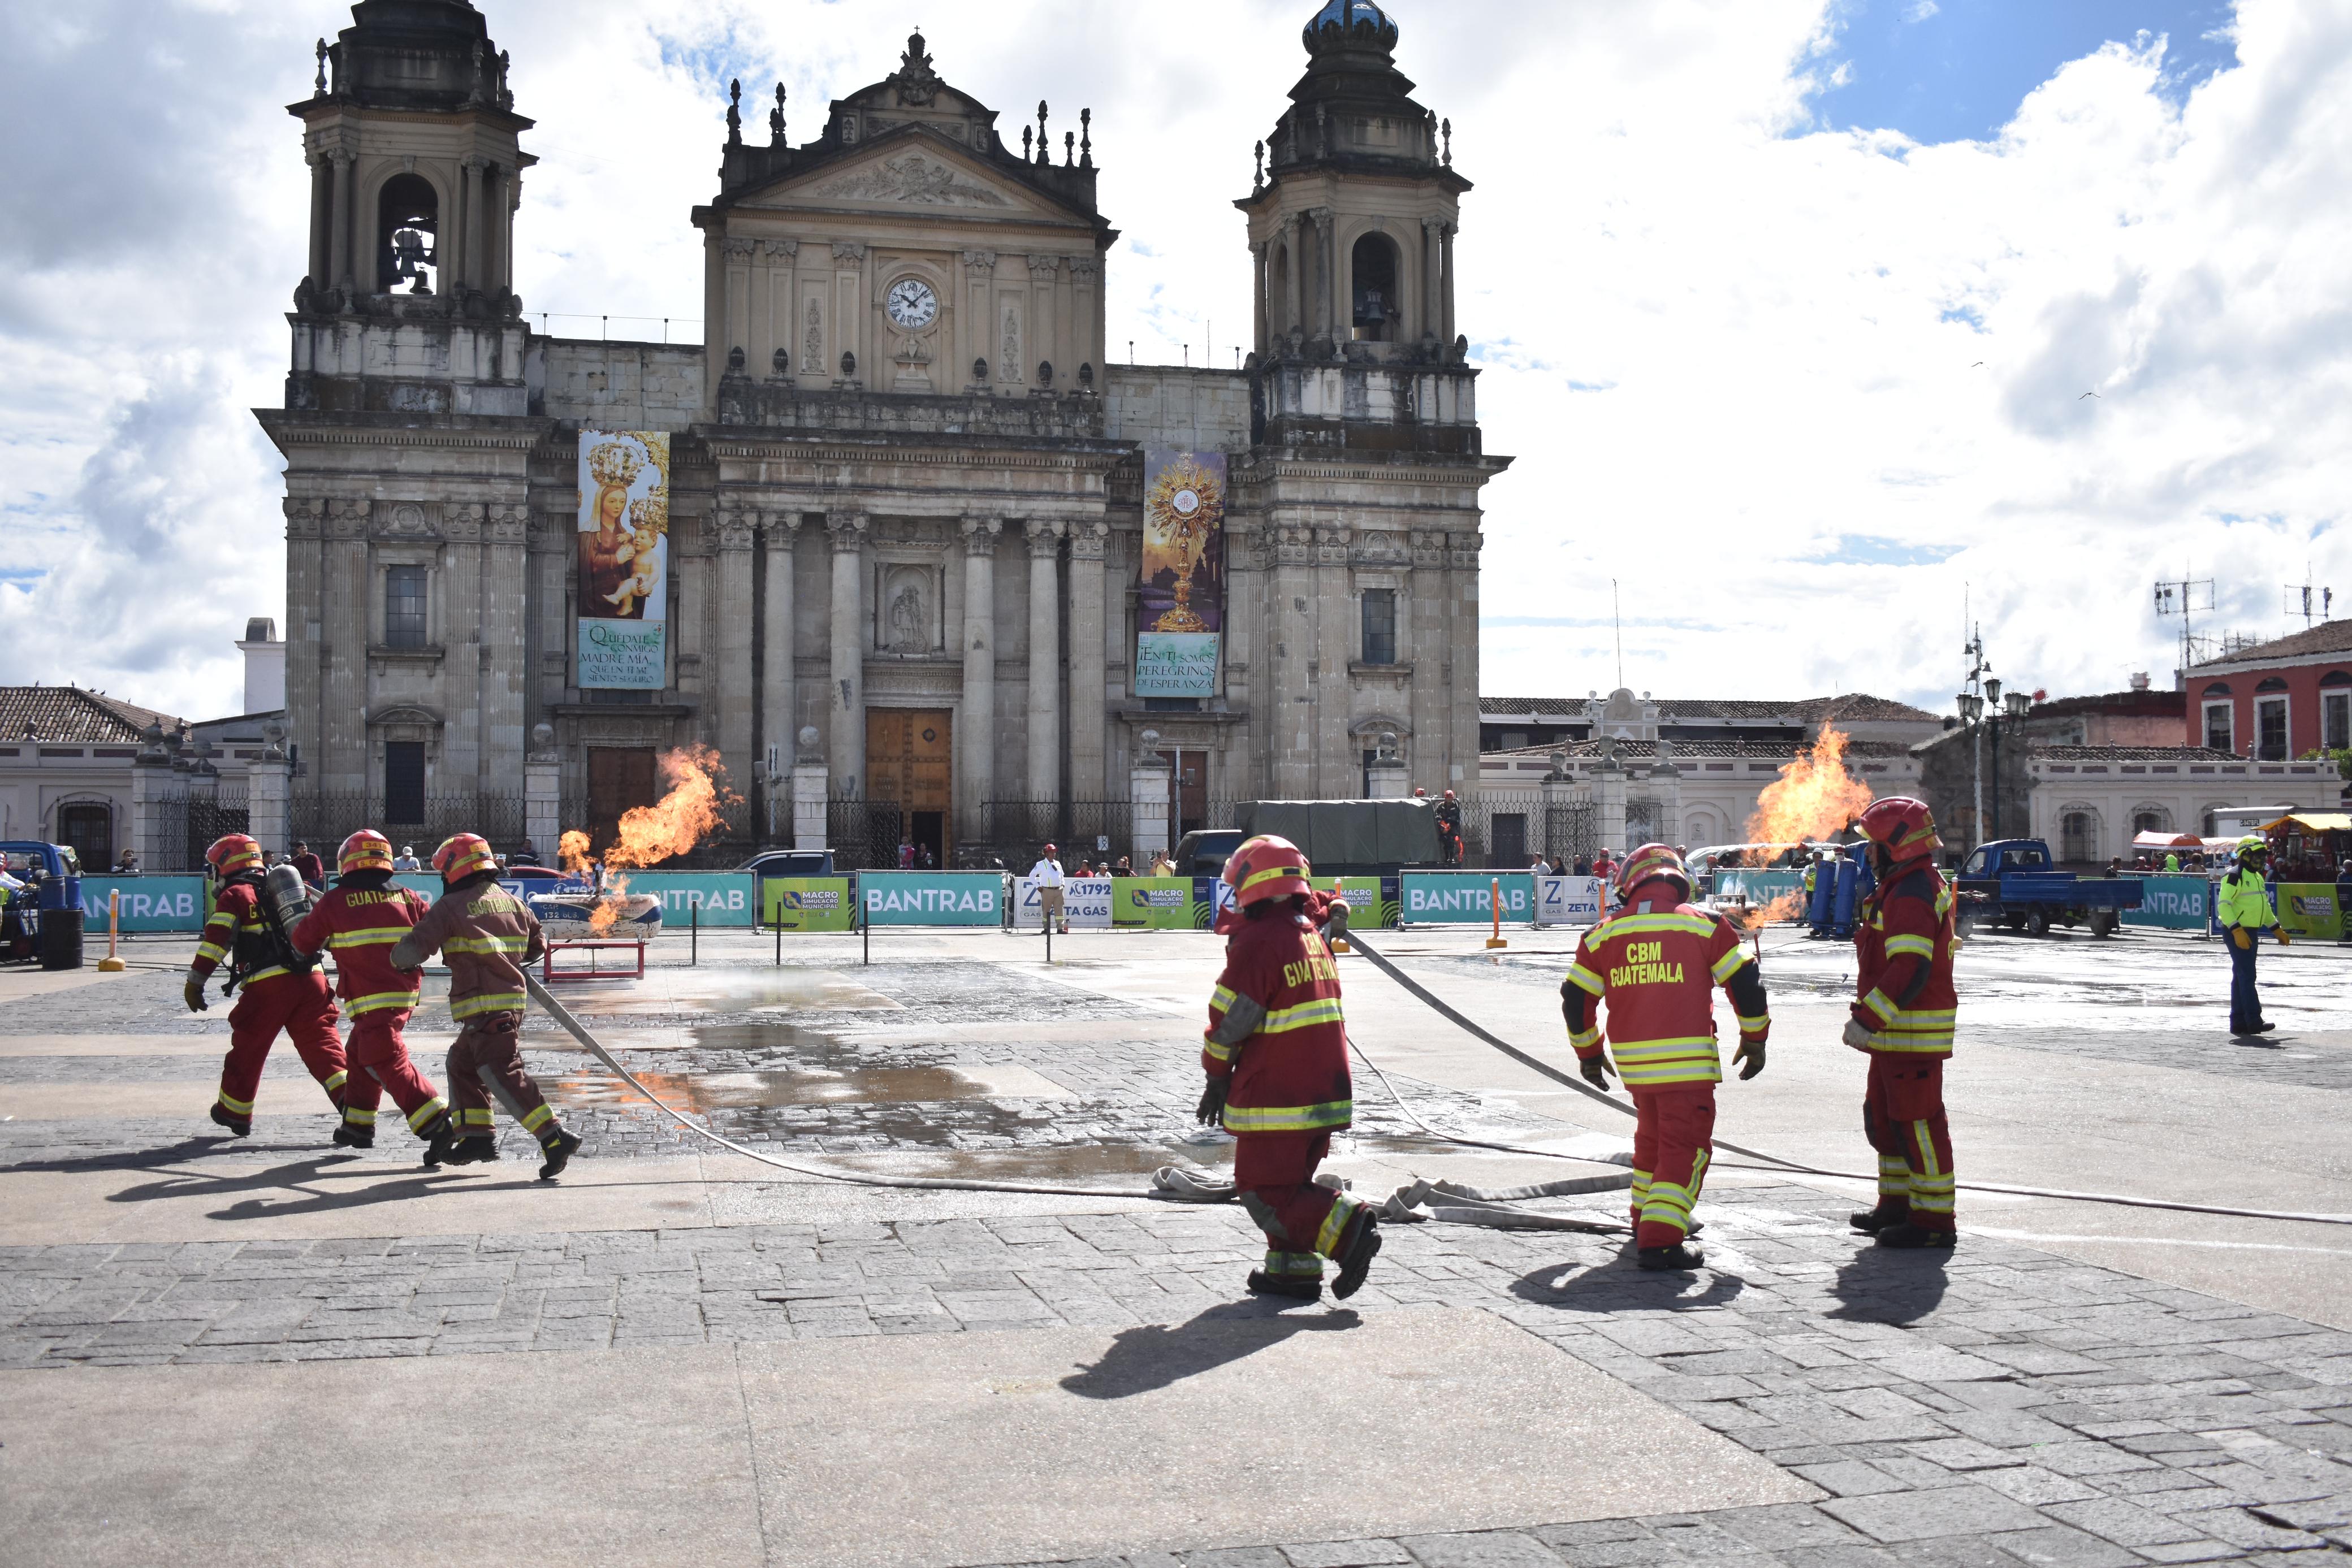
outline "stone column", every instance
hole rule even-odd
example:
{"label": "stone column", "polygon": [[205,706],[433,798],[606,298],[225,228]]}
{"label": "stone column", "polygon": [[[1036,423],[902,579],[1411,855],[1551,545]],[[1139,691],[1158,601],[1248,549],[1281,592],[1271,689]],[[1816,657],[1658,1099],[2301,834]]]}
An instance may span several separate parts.
{"label": "stone column", "polygon": [[311,152],[307,159],[312,172],[312,192],[308,256],[308,273],[315,287],[323,288],[334,286],[331,270],[331,225],[335,202],[334,166],[328,153]]}
{"label": "stone column", "polygon": [[1442,234],[1444,220],[1434,216],[1423,218],[1423,295],[1422,330],[1426,337],[1436,339],[1444,320]]}
{"label": "stone column", "polygon": [[1297,214],[1288,214],[1280,221],[1279,233],[1286,261],[1284,333],[1303,324],[1303,274],[1305,259],[1299,246],[1300,224]]}
{"label": "stone column", "polygon": [[139,855],[141,866],[150,874],[181,871],[186,851],[184,831],[174,834],[163,809],[163,799],[171,789],[175,777],[167,750],[152,745],[142,750],[132,768],[130,843]]}
{"label": "stone column", "polygon": [[486,158],[468,157],[463,162],[464,177],[463,185],[465,211],[464,251],[465,285],[480,290],[487,281],[483,234],[484,229],[486,174],[489,165]]}
{"label": "stone column", "polygon": [[[265,849],[290,852],[291,844],[289,814],[290,767],[282,758],[264,758],[249,764],[247,778],[248,833]],[[329,855],[333,850],[321,846]]]}
{"label": "stone column", "polygon": [[715,645],[717,671],[709,685],[716,689],[718,703],[717,745],[733,780],[747,781],[761,760],[754,757],[752,678],[755,653],[752,632],[753,543],[758,514],[745,509],[728,508],[714,518],[719,553],[716,564],[717,617]]}
{"label": "stone column", "polygon": [[1106,773],[1107,685],[1106,560],[1108,525],[1102,520],[1086,520],[1071,526],[1071,583],[1069,694],[1071,792],[1073,800],[1101,800],[1110,797]]}
{"label": "stone column", "polygon": [[961,755],[957,768],[957,804],[964,823],[963,837],[975,840],[985,836],[982,804],[996,796],[995,607],[992,558],[1003,525],[999,519],[967,517],[961,522],[965,550],[962,630],[962,712],[957,732]]}
{"label": "stone column", "polygon": [[821,850],[827,847],[828,765],[819,747],[819,733],[814,726],[800,728],[791,777],[792,813],[794,849],[799,850]]}
{"label": "stone column", "polygon": [[1656,841],[1670,846],[1677,842],[1681,832],[1679,805],[1680,769],[1672,761],[1670,742],[1661,740],[1657,745],[1657,757],[1648,777],[1656,804],[1654,825]]}
{"label": "stone column", "polygon": [[1129,764],[1129,787],[1131,814],[1131,841],[1129,850],[1139,875],[1150,857],[1173,848],[1170,823],[1173,804],[1173,781],[1171,763],[1158,752],[1160,737],[1156,730],[1145,729],[1139,737],[1139,749]]}
{"label": "stone column", "polygon": [[[764,526],[764,644],[760,652],[762,663],[761,737],[766,747],[788,768],[797,717],[794,661],[796,570],[794,552],[801,518],[797,511],[768,512]],[[776,833],[774,808],[785,781],[781,776],[764,780],[769,796],[771,838]]]}
{"label": "stone column", "polygon": [[523,767],[525,810],[525,836],[541,855],[542,863],[556,864],[562,831],[561,817],[562,760],[552,727],[543,722],[534,726]]}
{"label": "stone column", "polygon": [[1052,520],[1033,519],[1027,525],[1030,567],[1026,791],[1030,801],[1049,801],[1060,799],[1059,597],[1056,566],[1063,525]]}
{"label": "stone column", "polygon": [[831,765],[841,790],[847,798],[863,799],[866,784],[864,773],[866,718],[863,693],[863,664],[866,641],[863,595],[864,568],[862,547],[869,519],[864,513],[842,511],[826,515],[832,553],[832,595],[830,632],[831,684],[828,694]]}
{"label": "stone column", "polygon": [[328,154],[333,165],[333,193],[329,250],[331,287],[349,292],[354,288],[352,256],[352,154],[338,148]]}
{"label": "stone column", "polygon": [[1333,214],[1330,208],[1315,208],[1306,214],[1314,225],[1317,279],[1316,317],[1317,333],[1328,341],[1339,341],[1337,323],[1338,303]]}
{"label": "stone column", "polygon": [[[321,731],[318,754],[303,756],[318,791],[380,794],[378,782],[369,779],[369,737],[363,714],[371,697],[366,649],[374,627],[377,594],[370,569],[368,530],[369,502],[349,498],[330,503],[324,576],[329,611],[319,645],[321,674]],[[442,584],[442,602],[446,605],[446,585]],[[446,628],[436,624],[436,632],[446,637]]]}
{"label": "stone column", "polygon": [[501,794],[514,787],[514,768],[525,753],[528,670],[528,510],[522,491],[512,504],[487,507],[479,554],[483,566],[479,788],[484,794]]}
{"label": "stone column", "polygon": [[1269,246],[1265,241],[1251,245],[1254,308],[1253,348],[1257,354],[1264,355],[1268,350],[1268,266]]}
{"label": "stone column", "polygon": [[1454,246],[1454,225],[1447,222],[1441,228],[1442,264],[1441,301],[1443,316],[1442,343],[1450,347],[1457,336],[1455,322],[1455,277]]}
{"label": "stone column", "polygon": [[1349,667],[1357,652],[1360,621],[1360,603],[1351,592],[1348,561],[1353,530],[1344,525],[1315,528],[1316,567],[1310,602],[1319,607],[1314,620],[1317,674],[1311,787],[1318,799],[1350,799],[1360,779],[1360,754],[1349,737],[1354,679]]}
{"label": "stone column", "polygon": [[1613,743],[1604,745],[1596,789],[1599,848],[1612,851],[1621,855],[1633,847],[1624,841],[1626,831],[1626,781],[1624,769],[1617,758]]}

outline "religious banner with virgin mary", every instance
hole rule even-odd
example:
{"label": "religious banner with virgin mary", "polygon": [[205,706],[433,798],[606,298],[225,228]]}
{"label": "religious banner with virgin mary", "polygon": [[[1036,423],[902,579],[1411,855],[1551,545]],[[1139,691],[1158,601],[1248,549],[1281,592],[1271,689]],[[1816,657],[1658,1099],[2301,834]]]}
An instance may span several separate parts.
{"label": "religious banner with virgin mary", "polygon": [[1135,695],[1146,697],[1204,697],[1215,695],[1224,592],[1226,460],[1224,455],[1148,447],[1146,453]]}
{"label": "religious banner with virgin mary", "polygon": [[670,437],[665,433],[583,433],[580,436],[576,685],[584,689],[661,690],[667,685],[666,628]]}

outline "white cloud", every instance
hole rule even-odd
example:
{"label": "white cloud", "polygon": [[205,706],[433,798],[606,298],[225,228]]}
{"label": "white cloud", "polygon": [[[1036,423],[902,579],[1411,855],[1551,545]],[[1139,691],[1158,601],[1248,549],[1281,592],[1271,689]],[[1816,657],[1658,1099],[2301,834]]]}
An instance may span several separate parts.
{"label": "white cloud", "polygon": [[[2058,691],[2117,687],[2132,669],[2170,670],[2168,631],[2146,608],[2158,570],[2220,578],[2228,624],[2276,632],[2283,583],[2352,581],[2341,531],[2352,399],[2352,310],[2340,278],[2352,218],[2352,1],[2244,0],[2233,29],[2241,62],[2173,109],[2157,93],[2161,46],[2116,47],[2058,71],[1995,141],[1921,148],[1889,131],[1798,134],[1831,37],[1831,0],[1557,7],[1397,0],[1402,66],[1454,128],[1457,168],[1478,184],[1465,204],[1460,320],[1478,348],[1487,448],[1519,459],[1487,492],[1486,690],[1576,693],[1613,680],[1607,580],[1625,584],[1627,679],[1663,693],[1781,696],[1856,687],[1934,701],[1956,681],[1965,583],[2003,675]],[[0,679],[77,677],[136,699],[206,714],[235,705],[234,635],[247,614],[283,614],[276,462],[244,410],[276,400],[308,194],[289,102],[309,91],[310,38],[348,14],[313,0],[85,0],[71,25],[33,18],[1,125],[12,144],[60,150],[0,167],[0,503],[16,531],[0,608],[77,631],[9,644]],[[782,75],[796,141],[816,131],[827,99],[895,68],[904,14],[866,5],[690,0],[654,14],[620,0],[484,0],[542,162],[526,179],[518,284],[532,310],[689,319],[700,315],[698,239],[685,214],[712,186],[727,73],[741,71],[751,140]],[[1176,30],[1152,9],[1044,0],[932,17],[937,68],[1019,124],[1047,97],[1056,141],[1089,104],[1106,212],[1124,234],[1109,272],[1113,354],[1230,361],[1250,319],[1241,221],[1230,205],[1303,62],[1296,42],[1307,0],[1197,0]]]}
{"label": "white cloud", "polygon": [[1905,9],[1903,16],[1905,21],[1915,25],[1925,21],[1939,14],[1940,7],[1936,0],[1916,0],[1914,4]]}

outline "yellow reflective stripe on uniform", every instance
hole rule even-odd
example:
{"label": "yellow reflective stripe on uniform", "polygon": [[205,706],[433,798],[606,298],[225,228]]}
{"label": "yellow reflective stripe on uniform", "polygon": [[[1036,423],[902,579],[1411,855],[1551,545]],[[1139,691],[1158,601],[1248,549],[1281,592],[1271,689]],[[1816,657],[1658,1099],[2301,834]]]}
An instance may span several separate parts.
{"label": "yellow reflective stripe on uniform", "polygon": [[494,1125],[493,1112],[488,1108],[466,1108],[457,1113],[461,1125],[470,1128],[475,1127],[488,1128]]}
{"label": "yellow reflective stripe on uniform", "polygon": [[527,997],[523,992],[511,993],[488,993],[452,1002],[450,1008],[452,1019],[470,1019],[487,1013],[501,1011],[522,1011],[526,1006]]}
{"label": "yellow reflective stripe on uniform", "polygon": [[1678,932],[1703,936],[1711,936],[1717,928],[1715,922],[1704,916],[1668,913],[1621,915],[1607,921],[1594,934],[1599,940],[1607,940],[1621,935]]}
{"label": "yellow reflective stripe on uniform", "polygon": [[1222,1062],[1230,1062],[1234,1048],[1204,1032],[1203,1039],[1203,1052],[1213,1060]]}
{"label": "yellow reflective stripe on uniform", "polygon": [[1628,1086],[1675,1082],[1719,1080],[1720,1068],[1716,1040],[1710,1036],[1631,1042],[1612,1042],[1612,1051],[1620,1079]]}
{"label": "yellow reflective stripe on uniform", "polygon": [[376,1110],[347,1105],[344,1109],[343,1114],[346,1124],[373,1126],[378,1119],[378,1113]]}
{"label": "yellow reflective stripe on uniform", "polygon": [[1235,1133],[1257,1133],[1314,1131],[1347,1125],[1352,1119],[1352,1100],[1344,1100],[1314,1105],[1291,1107],[1243,1107],[1227,1104],[1223,1120],[1226,1130]]}
{"label": "yellow reflective stripe on uniform", "polygon": [[343,1004],[346,1013],[354,1016],[374,1011],[414,1008],[420,999],[418,991],[400,991],[390,993],[378,993],[345,999]]}
{"label": "yellow reflective stripe on uniform", "polygon": [[549,1105],[542,1103],[525,1115],[520,1121],[524,1130],[535,1133],[552,1119],[553,1113]]}
{"label": "yellow reflective stripe on uniform", "polygon": [[1895,1005],[1882,990],[1874,988],[1860,1004],[1879,1019],[1883,1024],[1895,1017],[1898,1010]]}
{"label": "yellow reflective stripe on uniform", "polygon": [[1914,956],[1932,960],[1934,952],[1934,943],[1932,937],[1917,935],[1901,935],[1886,939],[1884,949],[1887,956]]}
{"label": "yellow reflective stripe on uniform", "polygon": [[1567,975],[1568,980],[1596,997],[1605,996],[1605,983],[1600,975],[1586,967],[1580,960],[1572,965]]}
{"label": "yellow reflective stripe on uniform", "polygon": [[443,944],[443,952],[473,955],[501,955],[525,952],[529,947],[528,936],[503,937],[486,936],[478,937],[451,938]]}
{"label": "yellow reflective stripe on uniform", "polygon": [[241,1116],[250,1116],[254,1109],[253,1103],[236,1100],[224,1090],[218,1092],[218,1101],[224,1107]]}
{"label": "yellow reflective stripe on uniform", "polygon": [[1736,1021],[1743,1033],[1753,1033],[1764,1030],[1769,1023],[1769,1015],[1758,1015],[1753,1017],[1735,1014]]}
{"label": "yellow reflective stripe on uniform", "polygon": [[255,971],[246,976],[242,983],[248,988],[255,983],[273,977],[283,977],[290,972],[283,967],[273,967]]}
{"label": "yellow reflective stripe on uniform", "polygon": [[1213,992],[1211,1002],[1212,1007],[1222,1011],[1230,1011],[1239,998],[1239,995],[1228,987],[1219,984]]}
{"label": "yellow reflective stripe on uniform", "polygon": [[335,934],[330,937],[328,946],[331,949],[395,944],[412,929],[406,926],[368,928]]}
{"label": "yellow reflective stripe on uniform", "polygon": [[1580,1051],[1600,1043],[1601,1030],[1596,1026],[1579,1031],[1573,1031],[1570,1036],[1571,1047]]}
{"label": "yellow reflective stripe on uniform", "polygon": [[216,944],[206,942],[199,945],[196,955],[202,958],[208,959],[216,964],[227,957],[227,949]]}
{"label": "yellow reflective stripe on uniform", "polygon": [[436,1096],[408,1114],[406,1120],[412,1131],[421,1133],[422,1129],[432,1123],[448,1109],[447,1102],[439,1096]]}
{"label": "yellow reflective stripe on uniform", "polygon": [[1746,954],[1739,948],[1735,946],[1716,962],[1710,971],[1711,977],[1716,983],[1720,984],[1727,980],[1748,961]]}
{"label": "yellow reflective stripe on uniform", "polygon": [[1256,1032],[1262,1034],[1273,1034],[1343,1021],[1340,999],[1336,997],[1314,999],[1296,1006],[1270,1012]]}
{"label": "yellow reflective stripe on uniform", "polygon": [[1270,867],[1248,876],[1237,890],[1237,894],[1267,881],[1284,878],[1305,879],[1304,867],[1292,865]]}

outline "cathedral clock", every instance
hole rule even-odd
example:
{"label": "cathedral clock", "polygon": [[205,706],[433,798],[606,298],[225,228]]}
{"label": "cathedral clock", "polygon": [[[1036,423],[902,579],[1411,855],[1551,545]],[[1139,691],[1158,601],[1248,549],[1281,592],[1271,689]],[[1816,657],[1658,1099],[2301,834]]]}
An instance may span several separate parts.
{"label": "cathedral clock", "polygon": [[921,280],[910,277],[900,280],[890,288],[886,297],[886,309],[891,320],[903,329],[915,332],[928,327],[937,319],[938,301],[932,289]]}

